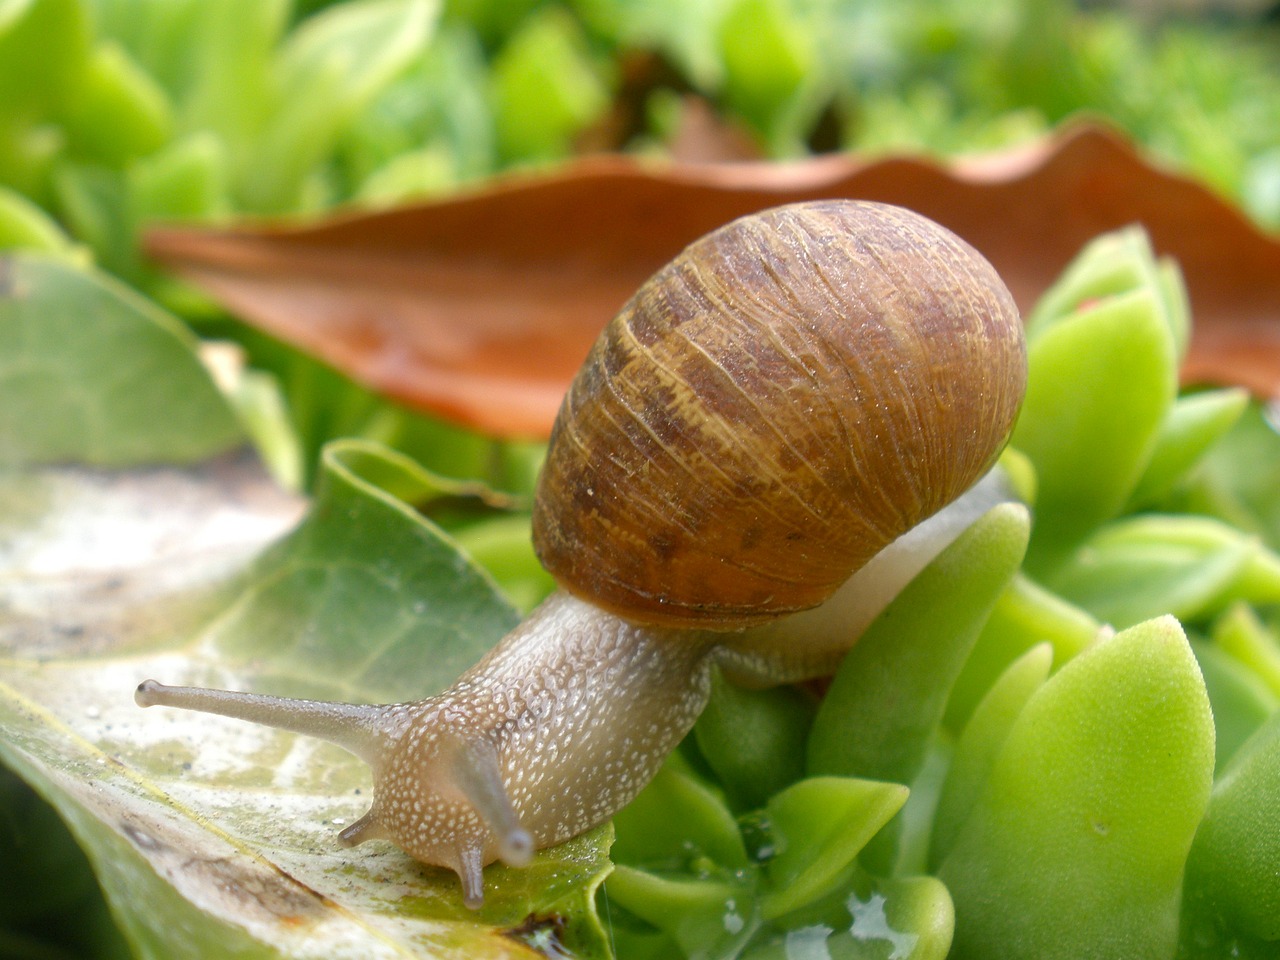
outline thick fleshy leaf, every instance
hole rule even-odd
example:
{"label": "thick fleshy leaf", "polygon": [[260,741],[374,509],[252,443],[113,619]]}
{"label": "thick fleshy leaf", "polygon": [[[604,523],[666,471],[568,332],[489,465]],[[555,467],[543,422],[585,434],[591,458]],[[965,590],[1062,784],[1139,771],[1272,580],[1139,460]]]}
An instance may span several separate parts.
{"label": "thick fleshy leaf", "polygon": [[131,692],[142,677],[353,700],[414,698],[439,688],[516,618],[488,578],[387,488],[425,501],[448,492],[410,463],[363,443],[331,448],[316,505],[289,535],[305,505],[278,490],[248,458],[225,459],[197,469],[159,468],[114,474],[63,466],[5,475],[0,490],[0,576],[7,602],[0,617],[0,757],[51,800],[87,851],[122,927],[142,956],[387,957],[537,956],[525,943],[570,944],[580,956],[602,955],[604,939],[591,905],[613,831],[607,826],[538,856],[527,870],[487,870],[485,907],[477,914],[463,908],[453,875],[421,866],[388,844],[342,850],[334,834],[368,807],[369,777],[355,758],[315,741],[208,716],[135,707]]}
{"label": "thick fleshy leaf", "polygon": [[735,819],[720,797],[688,769],[676,753],[631,804],[618,813],[615,818],[618,840],[612,852],[615,861],[637,867],[678,870],[708,862],[735,870],[744,868],[748,862],[748,855]]}
{"label": "thick fleshy leaf", "polygon": [[935,868],[945,857],[983,789],[1005,739],[1025,704],[1047,678],[1053,661],[1053,649],[1048,643],[1042,643],[1032,648],[1011,664],[992,686],[974,711],[959,739],[939,799],[930,840],[930,863]]}
{"label": "thick fleshy leaf", "polygon": [[1087,306],[1030,332],[1028,347],[1029,378],[1027,395],[1011,442],[1035,464],[1037,479],[1037,520],[1028,554],[1028,570],[1034,575],[1052,571],[1092,528],[1116,515],[1127,502],[1151,459],[1158,433],[1176,394],[1175,346],[1165,312],[1155,291],[1149,287],[1130,290]]}
{"label": "thick fleshy leaf", "polygon": [[1212,718],[1204,686],[1189,645],[1177,622],[1167,617],[1141,624],[1094,645],[1071,661],[1033,694],[1006,737],[985,787],[939,871],[956,902],[956,957],[1063,958],[1106,956],[1163,960],[1171,955],[1177,941],[1179,900],[1184,862],[1209,799],[1214,759]]}
{"label": "thick fleshy leaf", "polygon": [[153,256],[211,292],[234,311],[392,396],[502,436],[543,436],[548,431],[562,394],[598,331],[646,277],[696,237],[737,216],[780,203],[817,197],[854,196],[910,206],[957,231],[990,258],[1026,310],[1084,244],[1098,233],[1137,222],[1146,226],[1157,252],[1174,256],[1182,265],[1198,326],[1184,371],[1190,379],[1237,383],[1269,396],[1279,385],[1276,315],[1280,313],[1280,242],[1264,235],[1207,189],[1148,164],[1117,136],[1097,127],[1079,126],[1029,148],[947,165],[905,156],[871,161],[836,155],[793,164],[654,165],[620,157],[588,158],[543,176],[514,176],[472,194],[366,215],[344,214],[309,226],[153,231],[147,244]]}
{"label": "thick fleshy leaf", "polygon": [[1052,585],[1065,597],[1117,629],[1169,612],[1186,622],[1202,622],[1221,613],[1229,603],[1239,600],[1263,605],[1280,602],[1280,556],[1262,546],[1256,537],[1248,536],[1216,520],[1191,516],[1153,514],[1118,520],[1089,537],[1053,578]]}
{"label": "thick fleshy leaf", "polygon": [[817,706],[817,700],[806,691],[789,686],[760,689],[745,689],[726,680],[717,673],[713,678],[712,695],[693,731],[701,753],[724,787],[734,808],[740,811],[761,808],[768,798],[800,779],[804,773],[805,745]]}
{"label": "thick fleshy leaf", "polygon": [[767,875],[773,888],[762,901],[762,912],[767,919],[776,919],[845,886],[840,880],[864,846],[902,807],[909,790],[903,785],[851,778],[818,776],[804,779],[771,798],[766,808],[776,845],[776,853],[768,863]]}
{"label": "thick fleshy leaf", "polygon": [[1254,611],[1244,603],[1237,603],[1215,624],[1212,633],[1215,643],[1249,668],[1253,676],[1267,686],[1276,696],[1280,696],[1280,640],[1275,631],[1262,622]]}
{"label": "thick fleshy leaf", "polygon": [[747,960],[793,960],[810,957],[846,960],[943,960],[948,955],[954,929],[954,908],[946,887],[934,877],[874,878],[855,864],[846,874],[842,886],[820,902],[778,919],[773,928],[760,934],[743,956]]}
{"label": "thick fleshy leaf", "polygon": [[1216,645],[1193,641],[1192,646],[1203,676],[1212,707],[1215,731],[1215,770],[1220,771],[1240,747],[1280,706],[1280,698],[1252,671],[1238,659]]}
{"label": "thick fleshy leaf", "polygon": [[[925,568],[871,625],[846,656],[818,712],[808,743],[806,764],[810,773],[865,778],[909,784],[919,775],[943,717],[949,693],[992,608],[1019,567],[1027,544],[1029,517],[1023,505],[1006,503],[989,510]],[[892,872],[899,854],[894,829],[881,832],[864,862],[884,873]]]}
{"label": "thick fleshy leaf", "polygon": [[1210,450],[1198,466],[1194,478],[1173,502],[1177,509],[1218,516],[1242,530],[1260,535],[1274,549],[1280,550],[1280,497],[1274,496],[1280,482],[1280,406],[1252,404],[1232,430]]}
{"label": "thick fleshy leaf", "polygon": [[1242,389],[1208,391],[1181,396],[1176,400],[1161,426],[1149,461],[1130,498],[1128,510],[1147,508],[1170,490],[1196,462],[1235,425],[1247,408],[1248,396]]}
{"label": "thick fleshy leaf", "polygon": [[657,957],[736,957],[758,928],[760,921],[758,915],[745,913],[751,907],[754,877],[751,873],[737,875],[721,872],[699,875],[687,873],[663,874],[620,865],[612,873],[606,886],[606,896],[664,934],[658,945]]}
{"label": "thick fleshy leaf", "polygon": [[1038,643],[1047,642],[1052,646],[1055,666],[1061,666],[1094,642],[1104,628],[1085,611],[1071,604],[1019,573],[997,602],[965,665],[956,681],[947,709],[946,722],[951,731],[958,734],[980,701],[1008,666]]}
{"label": "thick fleshy leaf", "polygon": [[[1274,953],[1280,946],[1280,810],[1274,800],[1280,790],[1280,715],[1275,715],[1242,746],[1214,787],[1209,807],[1188,859],[1186,884],[1187,910],[1195,918],[1184,931],[1184,943],[1205,939],[1223,955],[1265,956],[1261,950],[1232,951],[1235,939],[1264,941]],[[1209,934],[1215,925],[1217,936]]]}

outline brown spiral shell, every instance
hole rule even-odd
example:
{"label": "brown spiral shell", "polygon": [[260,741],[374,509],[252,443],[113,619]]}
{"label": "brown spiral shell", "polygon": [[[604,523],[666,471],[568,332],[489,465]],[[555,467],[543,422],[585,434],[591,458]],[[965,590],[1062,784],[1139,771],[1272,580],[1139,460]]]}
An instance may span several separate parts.
{"label": "brown spiral shell", "polygon": [[958,496],[990,467],[1009,437],[1025,389],[1026,363],[1022,324],[1010,294],[990,264],[968,244],[925,217],[895,206],[836,200],[787,205],[739,219],[696,241],[646,282],[602,333],[562,403],[542,474],[534,514],[534,543],[540,559],[564,589],[639,622],[727,630],[817,605],[881,548]]}

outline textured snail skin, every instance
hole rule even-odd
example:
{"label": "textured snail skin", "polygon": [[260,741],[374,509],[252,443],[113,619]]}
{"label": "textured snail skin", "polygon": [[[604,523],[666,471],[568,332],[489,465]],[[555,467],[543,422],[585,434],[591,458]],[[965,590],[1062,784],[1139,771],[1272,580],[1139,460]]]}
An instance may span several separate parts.
{"label": "textured snail skin", "polygon": [[421,861],[457,872],[469,907],[483,902],[482,866],[498,858],[512,866],[609,818],[646,784],[705,707],[713,667],[753,684],[786,682],[828,672],[877,611],[937,550],[1002,493],[990,482],[974,487],[1007,442],[1025,384],[1025,353],[1018,313],[998,276],[972,248],[930,221],[898,208],[844,200],[781,207],[737,221],[698,241],[648,282],[606,330],[565,398],[534,505],[535,547],[562,587],[443,694],[416,703],[356,706],[142,682],[135,695],[138,704],[176,706],[241,718],[331,740],[365,760],[374,772],[374,800],[370,812],[339,834],[345,844],[387,838]]}

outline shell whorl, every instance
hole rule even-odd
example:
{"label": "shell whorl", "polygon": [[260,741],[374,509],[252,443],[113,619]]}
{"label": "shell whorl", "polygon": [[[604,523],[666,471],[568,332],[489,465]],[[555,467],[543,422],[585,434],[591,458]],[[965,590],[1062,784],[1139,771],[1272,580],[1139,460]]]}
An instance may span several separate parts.
{"label": "shell whorl", "polygon": [[958,496],[990,467],[1011,433],[1025,385],[1026,361],[1021,322],[1011,296],[989,263],[965,242],[928,219],[898,207],[858,201],[820,201],[779,207],[735,221],[697,241],[645,283],[600,336],[563,402],[540,481],[534,517],[534,544],[545,567],[571,592],[635,621],[730,630],[820,603],[881,548]]}

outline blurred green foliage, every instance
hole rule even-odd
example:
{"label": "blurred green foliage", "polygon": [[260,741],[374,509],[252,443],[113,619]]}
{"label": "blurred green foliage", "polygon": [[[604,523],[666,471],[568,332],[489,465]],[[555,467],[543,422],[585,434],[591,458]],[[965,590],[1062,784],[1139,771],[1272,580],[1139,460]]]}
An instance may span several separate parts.
{"label": "blurred green foliage", "polygon": [[[215,222],[235,214],[299,214],[353,201],[384,203],[442,192],[513,166],[553,162],[582,149],[658,150],[670,128],[672,99],[695,93],[754,136],[763,154],[778,157],[829,149],[955,151],[1015,143],[1082,111],[1110,119],[1160,155],[1238,200],[1261,222],[1280,227],[1280,41],[1277,29],[1258,22],[1146,21],[1111,8],[1083,11],[1062,0],[852,2],[837,0],[444,0],[350,0],[341,4],[279,0],[25,0],[0,6],[0,185],[32,201],[108,268],[135,282],[147,279],[136,249],[137,230],[149,222],[172,218]],[[6,206],[0,208],[0,243],[23,243]]]}

